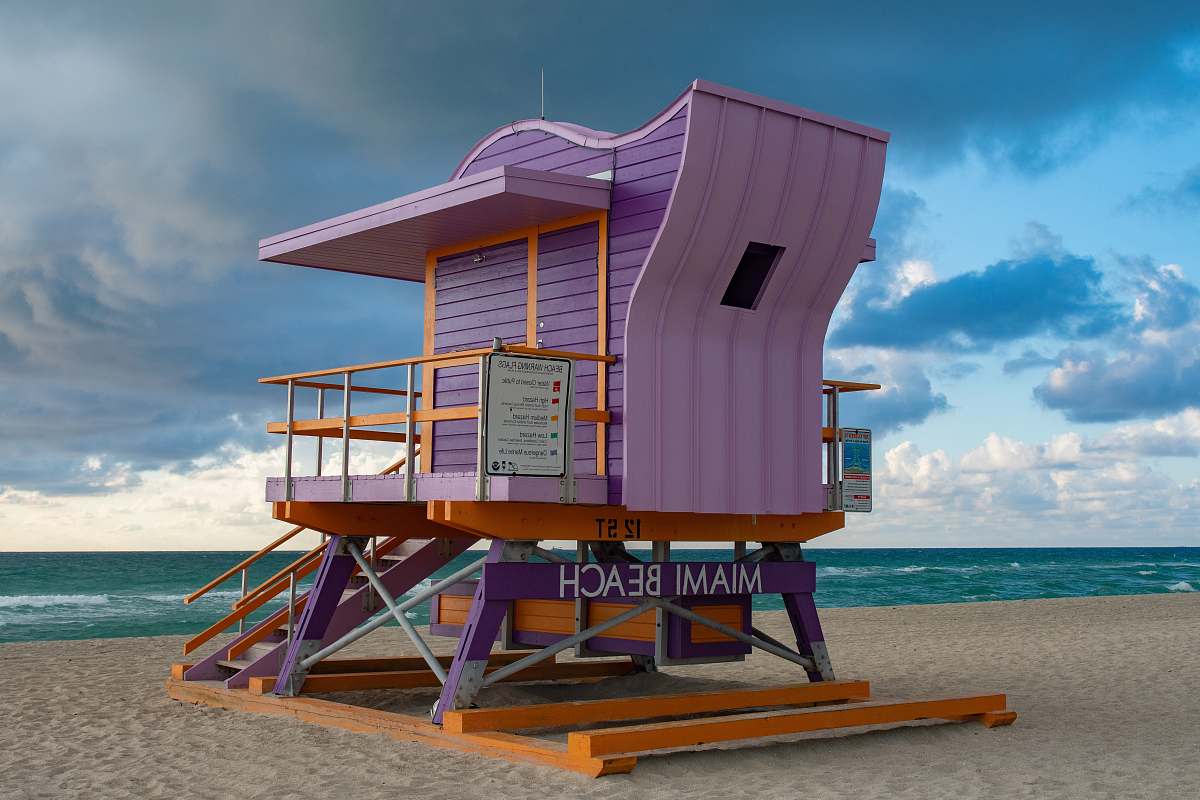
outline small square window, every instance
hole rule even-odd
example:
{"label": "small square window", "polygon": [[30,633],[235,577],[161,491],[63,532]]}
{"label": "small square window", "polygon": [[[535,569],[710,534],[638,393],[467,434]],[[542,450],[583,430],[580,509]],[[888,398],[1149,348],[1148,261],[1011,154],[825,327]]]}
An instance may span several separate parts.
{"label": "small square window", "polygon": [[744,252],[721,300],[722,305],[750,310],[755,309],[761,299],[763,291],[784,249],[783,247],[755,242],[750,242]]}

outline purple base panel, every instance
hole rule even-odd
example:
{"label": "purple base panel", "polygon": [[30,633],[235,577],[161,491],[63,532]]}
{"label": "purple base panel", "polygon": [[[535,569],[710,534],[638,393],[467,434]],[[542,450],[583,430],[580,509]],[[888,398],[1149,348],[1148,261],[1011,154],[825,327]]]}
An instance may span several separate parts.
{"label": "purple base panel", "polygon": [[[490,501],[559,503],[561,495],[560,479],[552,477],[525,477],[493,476],[490,481]],[[474,472],[423,474],[414,477],[417,502],[432,500],[474,500],[476,495],[476,478]],[[351,502],[404,502],[404,475],[351,475]],[[305,502],[342,502],[342,482],[340,476],[293,477],[293,500]],[[576,476],[577,503],[589,505],[604,505],[608,500],[607,478],[599,476]],[[266,502],[281,502],[285,500],[284,478],[268,478],[266,484]]]}
{"label": "purple base panel", "polygon": [[[668,657],[675,658],[709,657],[744,654],[750,652],[750,647],[740,642],[692,643],[692,622],[677,616],[668,615]],[[616,654],[654,656],[654,643],[609,636],[599,636],[587,641],[589,649]],[[686,608],[695,608],[699,606],[737,604],[742,606],[742,631],[750,635],[752,626],[752,607],[750,595],[724,595],[704,597],[681,597],[677,603]],[[512,639],[518,644],[541,647],[555,643],[567,637],[563,634],[515,629]],[[441,594],[462,597],[474,597],[478,590],[478,581],[468,580],[449,587]],[[460,637],[465,626],[433,622],[428,626],[431,634],[452,637]],[[438,620],[440,594],[431,601],[430,620]],[[629,598],[612,598],[604,601],[634,605],[638,600]],[[500,640],[501,632],[497,630],[496,641]]]}
{"label": "purple base panel", "polygon": [[751,564],[723,562],[649,562],[640,564],[574,564],[509,563],[487,564],[483,568],[488,600],[537,599],[572,599],[579,597],[611,600],[626,598],[688,596],[714,597],[749,594],[780,594],[809,593],[815,591],[815,565],[811,562],[762,562]]}

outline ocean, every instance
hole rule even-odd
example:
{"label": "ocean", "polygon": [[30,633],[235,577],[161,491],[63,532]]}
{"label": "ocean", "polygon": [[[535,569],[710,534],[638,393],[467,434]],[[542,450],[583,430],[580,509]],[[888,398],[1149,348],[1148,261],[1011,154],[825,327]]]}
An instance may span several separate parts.
{"label": "ocean", "polygon": [[[826,607],[878,606],[1063,597],[1190,592],[1200,590],[1200,548],[810,549],[805,556],[818,564],[817,604]],[[139,552],[135,553],[0,553],[0,642],[196,633],[222,617],[239,594],[240,586],[236,577],[187,607],[182,598],[250,553],[222,552]],[[251,572],[251,588],[297,557],[296,552],[268,554]],[[676,559],[704,561],[729,560],[730,549],[676,550]],[[781,609],[778,596],[756,596],[755,609]],[[444,576],[480,555],[469,552],[438,573]],[[409,612],[417,624],[428,622],[427,605]],[[274,602],[250,617],[254,622],[280,606]]]}

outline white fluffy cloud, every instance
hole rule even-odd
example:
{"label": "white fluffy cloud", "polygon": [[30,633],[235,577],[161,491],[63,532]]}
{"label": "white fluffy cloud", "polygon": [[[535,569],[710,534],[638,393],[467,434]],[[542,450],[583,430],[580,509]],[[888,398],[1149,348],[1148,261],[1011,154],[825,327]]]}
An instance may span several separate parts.
{"label": "white fluffy cloud", "polygon": [[[94,457],[85,458],[82,469],[95,475],[107,492],[84,495],[55,495],[12,489],[0,491],[0,551],[101,550],[255,550],[279,534],[282,523],[273,520],[265,496],[265,478],[282,474],[283,450],[279,447],[259,452],[237,447],[225,447],[180,469],[160,468],[134,472],[122,464],[106,465]],[[396,455],[378,444],[356,442],[351,456],[351,473],[369,475],[385,467]],[[298,447],[297,474],[311,474],[311,463],[306,463]],[[336,474],[341,464],[331,455],[325,462],[325,474]],[[295,539],[291,546],[311,546],[317,535]]]}
{"label": "white fluffy cloud", "polygon": [[1070,431],[1040,443],[1030,443],[994,434],[955,460],[942,449],[927,453],[908,440],[892,448],[877,460],[875,513],[850,516],[847,531],[822,543],[831,546],[906,546],[1175,545],[1200,543],[1200,480],[1178,481],[1148,463],[1142,455],[1164,455],[1164,448],[1154,446],[1156,436],[1175,445],[1174,455],[1188,455],[1180,441],[1200,448],[1200,412],[1194,409],[1153,422],[1125,426],[1091,439]]}

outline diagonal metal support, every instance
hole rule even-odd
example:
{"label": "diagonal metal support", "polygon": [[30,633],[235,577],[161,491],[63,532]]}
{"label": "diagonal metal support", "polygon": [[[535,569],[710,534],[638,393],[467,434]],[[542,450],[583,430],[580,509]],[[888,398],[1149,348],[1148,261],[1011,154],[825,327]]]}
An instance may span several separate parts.
{"label": "diagonal metal support", "polygon": [[420,654],[441,683],[445,683],[446,673],[441,664],[391,595],[371,565],[353,542],[348,542],[346,548],[370,584],[401,627],[409,637]]}
{"label": "diagonal metal support", "polygon": [[[307,658],[301,664],[305,669],[349,645],[385,624],[391,618],[386,615],[378,615],[367,622],[351,630],[343,636]],[[397,606],[400,611],[407,611],[452,585],[464,579],[480,569],[487,557],[478,560],[416,594]],[[425,547],[435,547],[439,545],[435,542]]]}
{"label": "diagonal metal support", "polygon": [[[347,585],[354,566],[353,560],[347,556],[346,549],[355,545],[349,540],[340,536],[333,536],[329,542],[294,635],[289,615],[289,637],[276,682],[278,694],[295,695],[304,682],[308,667],[303,665],[304,658],[319,648]],[[289,601],[294,603],[294,594]]]}
{"label": "diagonal metal support", "polygon": [[554,656],[558,653],[632,619],[651,608],[654,601],[646,601],[620,614],[535,652],[530,655],[488,674],[482,681],[482,686],[489,686],[529,667]]}
{"label": "diagonal metal support", "polygon": [[669,613],[688,619],[694,624],[698,624],[797,664],[809,671],[816,669],[813,660],[787,648],[764,640],[705,617],[690,610],[674,604],[667,599],[653,598],[648,603]]}

